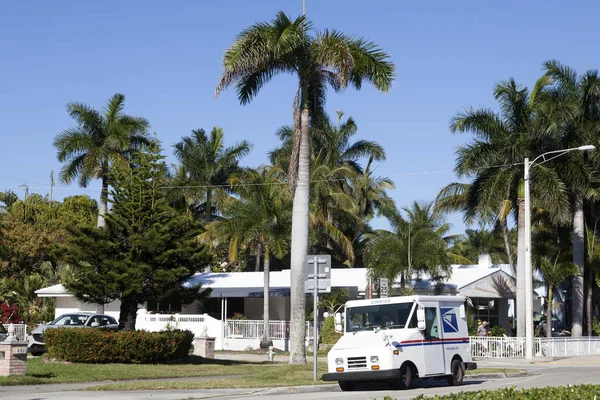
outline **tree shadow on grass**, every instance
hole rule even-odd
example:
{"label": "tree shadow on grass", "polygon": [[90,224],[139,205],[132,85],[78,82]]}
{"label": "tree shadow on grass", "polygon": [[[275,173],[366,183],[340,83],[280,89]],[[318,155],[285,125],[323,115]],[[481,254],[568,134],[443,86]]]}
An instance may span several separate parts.
{"label": "tree shadow on grass", "polygon": [[26,377],[31,377],[36,378],[47,379],[56,377],[57,376],[53,373],[35,373],[33,374],[27,374]]}
{"label": "tree shadow on grass", "polygon": [[184,359],[183,359],[166,362],[163,364],[190,365],[220,365],[224,366],[239,365],[245,365],[252,364],[257,365],[268,364],[272,364],[267,361],[261,362],[233,360],[217,359],[212,359],[200,357],[200,356],[191,355]]}

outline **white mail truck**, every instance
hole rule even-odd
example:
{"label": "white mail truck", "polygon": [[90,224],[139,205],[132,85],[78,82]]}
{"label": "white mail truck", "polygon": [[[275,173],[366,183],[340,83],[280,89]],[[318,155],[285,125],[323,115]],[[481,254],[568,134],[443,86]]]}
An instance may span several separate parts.
{"label": "white mail truck", "polygon": [[328,373],[323,375],[323,381],[338,381],[341,389],[345,391],[354,390],[358,381],[387,381],[395,389],[407,389],[415,378],[445,378],[450,385],[461,385],[466,370],[478,368],[476,363],[472,362],[465,309],[465,298],[457,296],[403,296],[396,297],[348,301],[343,313],[336,313],[336,330],[343,331],[343,335],[328,353]]}

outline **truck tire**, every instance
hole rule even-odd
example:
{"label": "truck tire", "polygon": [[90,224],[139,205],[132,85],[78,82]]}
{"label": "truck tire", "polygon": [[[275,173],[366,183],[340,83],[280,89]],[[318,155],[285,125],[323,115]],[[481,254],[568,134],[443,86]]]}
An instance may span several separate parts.
{"label": "truck tire", "polygon": [[400,369],[401,373],[401,378],[392,380],[390,382],[392,389],[397,390],[405,390],[409,388],[411,384],[413,375],[413,371],[412,367],[408,364],[403,364]]}
{"label": "truck tire", "polygon": [[456,359],[452,361],[451,368],[451,374],[447,378],[448,384],[451,386],[458,386],[462,385],[465,373],[463,364],[460,360]]}
{"label": "truck tire", "polygon": [[338,383],[341,390],[344,391],[351,391],[355,390],[356,386],[355,382],[343,381],[339,381]]}

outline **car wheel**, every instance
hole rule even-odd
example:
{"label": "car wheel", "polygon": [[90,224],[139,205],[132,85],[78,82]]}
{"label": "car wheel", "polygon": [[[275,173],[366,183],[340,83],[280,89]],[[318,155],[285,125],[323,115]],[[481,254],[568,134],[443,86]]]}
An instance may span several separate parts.
{"label": "car wheel", "polygon": [[355,382],[341,381],[338,382],[338,383],[341,390],[344,391],[351,391],[355,390],[356,386]]}
{"label": "car wheel", "polygon": [[44,351],[40,350],[31,350],[30,352],[32,356],[40,356],[44,354]]}
{"label": "car wheel", "polygon": [[392,380],[390,382],[392,389],[397,390],[405,390],[409,388],[411,384],[413,376],[413,371],[412,367],[408,364],[403,364],[400,369],[401,373],[401,378]]}
{"label": "car wheel", "polygon": [[459,360],[456,359],[452,361],[451,368],[451,375],[447,377],[448,384],[452,386],[458,386],[462,385],[465,373],[463,363]]}

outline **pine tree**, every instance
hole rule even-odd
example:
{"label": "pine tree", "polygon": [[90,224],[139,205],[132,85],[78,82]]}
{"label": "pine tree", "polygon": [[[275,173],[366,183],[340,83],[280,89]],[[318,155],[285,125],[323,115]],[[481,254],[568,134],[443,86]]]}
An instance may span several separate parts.
{"label": "pine tree", "polygon": [[106,303],[117,299],[121,302],[119,325],[121,329],[134,330],[138,304],[150,301],[160,302],[164,301],[188,303],[196,299],[202,300],[208,296],[208,290],[200,291],[200,285],[184,285],[198,270],[210,262],[208,250],[195,239],[202,231],[202,224],[186,216],[178,215],[169,207],[163,186],[166,178],[166,168],[159,144],[154,140],[146,151],[134,153],[128,161],[116,166],[113,173],[114,188],[111,194],[112,207],[106,218],[107,224],[105,229],[86,227],[75,228],[66,252],[68,261],[74,266],[74,276],[66,284],[67,289],[79,300],[91,303]]}

